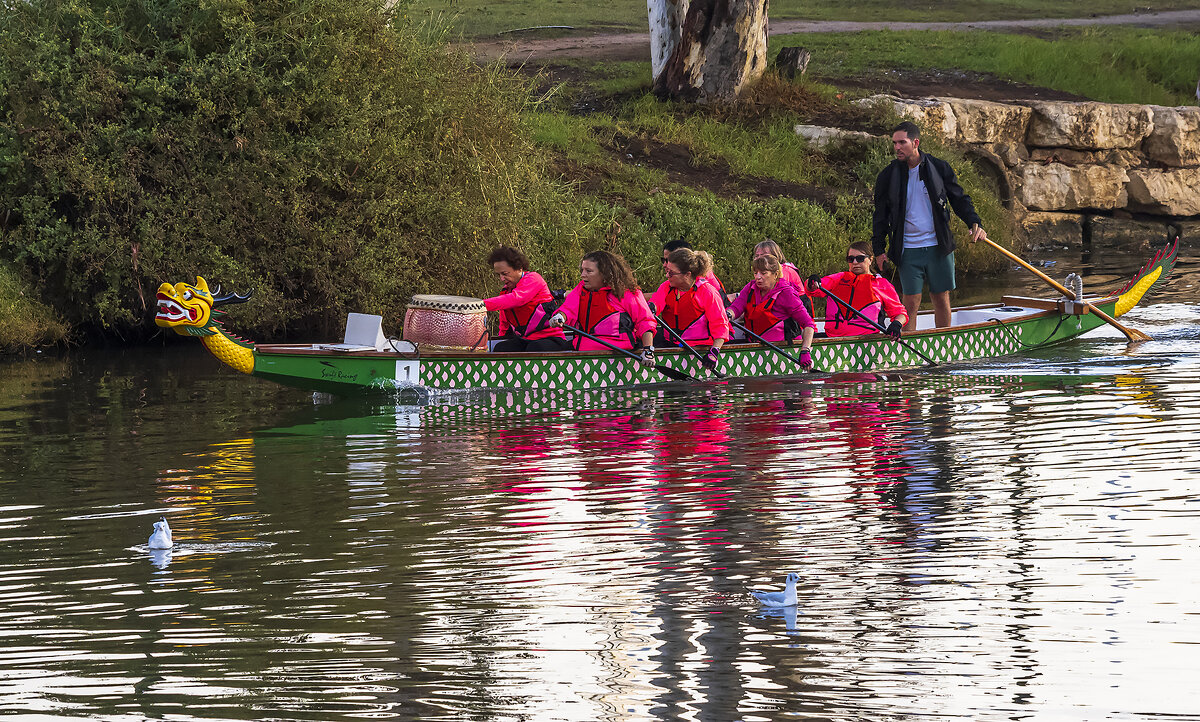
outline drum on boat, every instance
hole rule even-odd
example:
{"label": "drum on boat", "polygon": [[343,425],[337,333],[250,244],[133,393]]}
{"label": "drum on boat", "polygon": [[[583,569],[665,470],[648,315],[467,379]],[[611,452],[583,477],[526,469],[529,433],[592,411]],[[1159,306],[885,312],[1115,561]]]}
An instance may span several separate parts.
{"label": "drum on boat", "polygon": [[488,348],[487,320],[486,309],[481,299],[470,297],[416,294],[407,306],[403,327],[403,339],[428,347],[433,346],[445,349],[486,352]]}

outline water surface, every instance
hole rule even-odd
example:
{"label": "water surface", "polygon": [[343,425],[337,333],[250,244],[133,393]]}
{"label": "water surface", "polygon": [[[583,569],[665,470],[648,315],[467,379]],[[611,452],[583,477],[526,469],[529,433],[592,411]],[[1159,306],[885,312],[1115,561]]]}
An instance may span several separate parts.
{"label": "water surface", "polygon": [[[1200,719],[1200,580],[1200,357],[1200,308],[1170,297],[1121,319],[1156,337],[1133,349],[1108,328],[1070,345],[971,366],[897,373],[718,383],[646,393],[595,394],[564,404],[499,410],[435,413],[390,401],[330,402],[223,370],[194,344],[133,351],[89,351],[0,365],[0,698],[3,711],[33,718],[326,720],[358,718],[544,720],[700,719]],[[802,577],[796,609],[764,610],[743,592],[747,586],[778,589],[791,570]],[[173,552],[150,552],[144,545],[158,517],[167,516],[177,537]]]}

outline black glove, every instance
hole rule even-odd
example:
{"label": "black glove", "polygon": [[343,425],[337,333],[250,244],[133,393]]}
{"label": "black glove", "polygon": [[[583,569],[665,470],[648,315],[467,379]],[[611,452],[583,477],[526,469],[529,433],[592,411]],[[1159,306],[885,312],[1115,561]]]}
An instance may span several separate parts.
{"label": "black glove", "polygon": [[898,321],[893,320],[886,330],[885,333],[895,339],[900,339],[902,332],[902,324]]}
{"label": "black glove", "polygon": [[717,364],[720,351],[720,348],[714,346],[710,348],[706,355],[701,360],[703,366],[710,371],[715,369]]}
{"label": "black glove", "polygon": [[821,278],[815,274],[810,276],[806,279],[807,281],[807,286],[809,290],[815,290],[821,288]]}

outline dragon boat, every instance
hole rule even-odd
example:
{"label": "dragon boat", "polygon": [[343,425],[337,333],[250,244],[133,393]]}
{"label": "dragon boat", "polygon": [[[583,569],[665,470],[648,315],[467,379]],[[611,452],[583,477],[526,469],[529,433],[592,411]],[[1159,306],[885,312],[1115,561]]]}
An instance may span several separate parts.
{"label": "dragon boat", "polygon": [[[163,283],[158,290],[156,324],[182,335],[198,337],[215,357],[238,372],[299,388],[344,396],[386,393],[409,389],[430,394],[494,390],[572,391],[660,385],[668,381],[661,372],[609,352],[504,353],[446,349],[387,338],[378,330],[373,343],[256,344],[227,333],[221,325],[222,305],[247,301],[250,295],[222,294],[218,285],[212,292],[202,276],[194,283]],[[1003,295],[1000,302],[954,308],[950,327],[935,328],[931,311],[918,314],[917,330],[905,333],[901,344],[881,334],[836,338],[817,338],[811,352],[816,368],[829,372],[873,372],[915,368],[931,362],[942,364],[1009,355],[1066,342],[1106,323],[1087,309],[1089,305],[1117,318],[1125,314],[1174,269],[1179,239],[1158,252],[1122,289],[1109,297],[1085,297],[1077,284],[1075,298],[1033,298]],[[799,363],[774,349],[735,338],[723,347],[718,371],[726,377],[780,377],[800,374]],[[680,349],[664,349],[659,355],[658,364],[688,374],[705,375],[695,357]]]}

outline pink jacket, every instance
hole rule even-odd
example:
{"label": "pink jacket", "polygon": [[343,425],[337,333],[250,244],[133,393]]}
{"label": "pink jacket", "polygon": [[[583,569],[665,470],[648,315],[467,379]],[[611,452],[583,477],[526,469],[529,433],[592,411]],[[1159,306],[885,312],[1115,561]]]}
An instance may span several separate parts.
{"label": "pink jacket", "polygon": [[785,280],[780,279],[773,289],[765,293],[760,292],[752,280],[744,287],[729,308],[735,318],[745,315],[744,325],[750,327],[751,316],[777,319],[777,323],[764,331],[756,331],[757,335],[772,343],[781,343],[785,341],[784,323],[789,319],[794,321],[801,328],[816,328],[815,323],[802,302],[796,288]]}
{"label": "pink jacket", "polygon": [[[871,289],[875,299],[854,299],[840,292],[849,286],[845,281],[846,277],[853,275],[848,272],[840,272],[824,277],[821,281],[821,286],[850,303],[872,321],[877,319],[881,308],[888,318],[906,323],[908,318],[906,311],[891,283],[877,274],[871,274]],[[860,317],[844,309],[842,305],[827,297],[826,302],[825,333],[830,337],[865,335],[880,332]],[[824,296],[829,295],[818,289],[812,296]]]}
{"label": "pink jacket", "polygon": [[[689,344],[710,345],[719,339],[727,341],[730,337],[730,327],[725,311],[725,304],[718,286],[710,282],[706,276],[697,280],[696,284],[688,291],[681,292],[671,288],[668,281],[664,281],[650,299],[661,319],[677,332]],[[673,313],[668,313],[667,307],[668,299],[672,302]]]}
{"label": "pink jacket", "polygon": [[[567,324],[580,328],[621,348],[631,350],[646,331],[654,332],[657,326],[643,294],[637,289],[631,289],[619,298],[607,287],[591,292],[584,289],[582,282],[568,293],[558,312],[562,314]],[[574,344],[576,349],[582,351],[609,350],[604,346],[577,335]]]}
{"label": "pink jacket", "polygon": [[483,300],[488,311],[499,311],[499,333],[502,337],[511,331],[527,340],[537,340],[547,338],[561,338],[565,336],[561,329],[547,326],[545,323],[553,313],[553,298],[544,279],[537,273],[526,271],[513,288],[506,284],[501,295]]}
{"label": "pink jacket", "polygon": [[781,279],[787,281],[793,285],[800,296],[806,295],[805,289],[805,285],[801,279],[797,267],[789,262],[784,262],[781,266]]}

